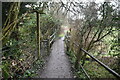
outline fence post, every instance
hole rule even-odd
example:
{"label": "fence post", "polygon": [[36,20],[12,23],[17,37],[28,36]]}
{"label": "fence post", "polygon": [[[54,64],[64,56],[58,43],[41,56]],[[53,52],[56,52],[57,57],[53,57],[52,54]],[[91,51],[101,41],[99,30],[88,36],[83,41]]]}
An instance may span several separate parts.
{"label": "fence post", "polygon": [[47,40],[48,46],[48,54],[50,54],[50,35],[48,35],[48,42]]}
{"label": "fence post", "polygon": [[69,47],[71,46],[68,47],[68,40],[66,35],[65,38],[66,50],[69,51]]}
{"label": "fence post", "polygon": [[37,10],[36,12],[36,14],[37,20],[36,18],[37,22],[37,49],[38,53],[37,51],[38,55],[38,59],[40,59],[41,54],[40,56],[40,14]]}

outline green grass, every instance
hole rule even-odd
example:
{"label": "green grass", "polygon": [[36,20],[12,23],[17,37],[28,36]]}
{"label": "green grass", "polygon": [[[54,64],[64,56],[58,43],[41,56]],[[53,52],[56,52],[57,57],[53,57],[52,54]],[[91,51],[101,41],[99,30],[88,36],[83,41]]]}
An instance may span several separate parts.
{"label": "green grass", "polygon": [[60,34],[59,37],[64,37],[65,35],[64,34]]}

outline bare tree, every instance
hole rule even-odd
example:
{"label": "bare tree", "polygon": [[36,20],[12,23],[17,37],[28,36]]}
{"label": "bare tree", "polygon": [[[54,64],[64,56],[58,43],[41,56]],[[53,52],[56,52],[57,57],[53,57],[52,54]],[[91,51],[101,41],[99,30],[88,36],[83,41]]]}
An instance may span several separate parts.
{"label": "bare tree", "polygon": [[[74,31],[75,35],[71,37],[70,44],[71,44],[71,48],[70,49],[74,48],[73,47],[74,42],[75,43],[81,45],[77,48],[83,48],[87,50],[88,51],[89,51],[96,46],[97,43],[98,45],[98,42],[101,42],[103,38],[104,38],[115,30],[112,29],[115,27],[116,20],[115,22],[114,17],[115,9],[113,9],[113,5],[109,2],[105,2],[102,4],[97,4],[94,2],[89,2],[85,3],[79,2],[67,2],[65,5],[65,3],[61,1],[62,8],[63,6],[65,10],[64,12],[67,13],[65,12],[69,13],[68,12],[72,15],[73,13],[73,16],[77,16],[74,19],[74,23],[76,24],[72,24],[76,27],[73,27],[73,31],[72,29],[71,34],[72,35]],[[76,65],[77,67],[80,59],[81,58],[83,59],[83,63],[84,65],[84,60],[86,56],[87,55],[83,55],[83,53],[78,49],[76,57],[77,57],[76,62],[75,66]],[[74,40],[75,37],[77,37],[77,40]],[[76,19],[78,19],[77,22],[76,21]],[[79,37],[81,38],[78,38]]]}

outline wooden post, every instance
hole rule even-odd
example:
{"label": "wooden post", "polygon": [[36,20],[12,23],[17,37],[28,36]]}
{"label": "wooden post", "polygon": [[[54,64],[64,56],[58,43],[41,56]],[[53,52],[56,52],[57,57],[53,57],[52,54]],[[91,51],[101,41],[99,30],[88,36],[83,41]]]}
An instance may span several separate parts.
{"label": "wooden post", "polygon": [[40,54],[40,17],[39,12],[36,12],[37,22],[37,48],[38,58],[39,60],[41,55]]}
{"label": "wooden post", "polygon": [[36,16],[37,26],[37,47],[38,59],[42,58],[41,57],[40,50],[40,39],[41,35],[40,26],[40,14],[46,14],[42,11],[44,10],[33,10],[33,12],[36,12]]}
{"label": "wooden post", "polygon": [[[51,53],[50,52],[50,34],[48,37],[48,53]],[[49,55],[50,54],[48,54],[48,55]]]}

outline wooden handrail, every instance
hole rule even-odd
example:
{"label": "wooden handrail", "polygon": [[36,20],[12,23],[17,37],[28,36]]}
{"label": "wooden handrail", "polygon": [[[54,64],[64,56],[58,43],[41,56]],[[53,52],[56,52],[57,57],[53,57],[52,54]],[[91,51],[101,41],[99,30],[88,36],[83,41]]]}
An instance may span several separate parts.
{"label": "wooden handrail", "polygon": [[56,30],[49,38],[49,47],[50,47],[52,42],[53,42],[56,37],[54,36],[56,35],[58,30]]}
{"label": "wooden handrail", "polygon": [[56,30],[50,37],[50,40],[57,32]]}
{"label": "wooden handrail", "polygon": [[54,41],[55,37],[55,36],[50,40],[50,44]]}

